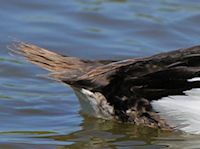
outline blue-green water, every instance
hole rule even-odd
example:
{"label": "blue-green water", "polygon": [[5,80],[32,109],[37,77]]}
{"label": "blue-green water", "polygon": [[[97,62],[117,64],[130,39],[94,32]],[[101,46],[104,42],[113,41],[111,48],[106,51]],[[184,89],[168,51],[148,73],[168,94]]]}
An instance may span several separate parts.
{"label": "blue-green water", "polygon": [[145,128],[135,127],[129,124],[124,124],[92,118],[81,114],[79,103],[71,89],[52,81],[37,75],[48,73],[31,64],[27,63],[24,59],[9,54],[7,47],[15,40],[30,42],[57,52],[63,54],[76,56],[88,59],[120,59],[134,57],[151,55],[156,53],[175,49],[200,44],[200,2],[193,0],[140,0],[136,1],[128,0],[59,0],[55,1],[51,0],[36,0],[32,1],[22,0],[0,0],[0,97],[0,148],[27,149],[46,149],[83,148],[130,149],[135,148],[139,149],[148,148],[200,148],[200,137],[185,134],[167,133]]}

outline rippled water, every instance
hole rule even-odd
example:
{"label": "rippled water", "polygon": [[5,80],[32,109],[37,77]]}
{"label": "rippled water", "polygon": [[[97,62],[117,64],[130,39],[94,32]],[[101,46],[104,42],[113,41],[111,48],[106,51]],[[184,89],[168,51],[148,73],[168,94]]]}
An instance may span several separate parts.
{"label": "rippled water", "polygon": [[33,43],[43,47],[51,49],[62,54],[77,56],[88,59],[120,59],[141,56],[145,56],[161,52],[189,46],[195,45],[200,43],[200,3],[194,0],[154,0],[156,1],[142,0],[135,1],[127,0],[73,0],[69,1],[63,0],[56,1],[50,0],[36,0],[32,1],[22,0],[1,0],[0,3],[0,75],[0,148],[28,149],[35,148],[48,149],[55,148],[59,149],[70,148],[113,148],[125,149],[134,148],[200,148],[200,137],[191,135],[161,132],[157,130],[137,127],[128,124],[124,124],[92,118],[81,114],[79,103],[72,90],[62,85],[38,76],[38,74],[46,74],[46,71],[26,62],[20,58],[9,54],[7,46],[11,44],[13,40],[18,40]]}

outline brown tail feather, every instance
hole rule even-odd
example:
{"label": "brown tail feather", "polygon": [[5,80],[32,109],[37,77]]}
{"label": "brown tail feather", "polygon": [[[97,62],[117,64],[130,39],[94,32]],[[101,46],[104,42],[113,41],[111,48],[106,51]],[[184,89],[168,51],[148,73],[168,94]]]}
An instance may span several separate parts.
{"label": "brown tail feather", "polygon": [[75,57],[71,57],[63,56],[47,50],[31,44],[27,44],[22,42],[18,43],[15,43],[14,46],[14,52],[24,57],[29,61],[32,63],[37,65],[53,73],[54,73],[58,74],[56,76],[59,80],[59,71],[61,75],[65,74],[67,78],[73,77],[75,76],[79,76],[85,73],[86,73],[94,67],[96,67],[95,66],[94,62],[90,61],[85,61]]}

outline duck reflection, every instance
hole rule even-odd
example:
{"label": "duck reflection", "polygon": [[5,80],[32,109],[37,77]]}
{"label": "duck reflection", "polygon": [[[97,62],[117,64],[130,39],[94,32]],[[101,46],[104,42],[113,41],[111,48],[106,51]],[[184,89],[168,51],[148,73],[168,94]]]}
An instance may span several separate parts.
{"label": "duck reflection", "polygon": [[[55,140],[56,141],[62,141],[73,142],[72,144],[64,146],[59,146],[58,149],[70,148],[75,149],[80,148],[84,149],[93,148],[116,148],[120,147],[125,148],[137,147],[141,146],[141,147],[145,145],[145,147],[152,148],[159,147],[156,145],[152,145],[151,143],[154,138],[160,136],[163,132],[159,131],[161,130],[146,128],[148,127],[138,127],[134,126],[131,124],[122,124],[118,122],[92,118],[85,115],[83,115],[84,119],[83,123],[82,124],[82,130],[66,135],[51,136],[50,138]],[[164,146],[163,145],[159,145],[160,146]]]}

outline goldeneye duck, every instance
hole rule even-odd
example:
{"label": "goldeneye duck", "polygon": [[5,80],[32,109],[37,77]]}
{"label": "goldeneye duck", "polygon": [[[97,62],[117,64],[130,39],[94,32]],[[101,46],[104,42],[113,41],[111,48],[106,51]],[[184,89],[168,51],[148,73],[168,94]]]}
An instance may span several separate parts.
{"label": "goldeneye duck", "polygon": [[13,44],[11,49],[16,53],[23,56],[30,62],[50,71],[48,76],[60,82],[67,84],[72,88],[79,99],[83,112],[93,116],[105,119],[112,119],[124,122],[128,122],[137,125],[141,125],[164,130],[179,130],[194,134],[200,134],[200,46],[195,46],[190,48],[180,49],[173,51],[159,54],[148,57],[127,59],[119,61],[106,60],[102,61],[97,61],[83,60],[75,57],[63,56],[31,44],[21,42]]}

